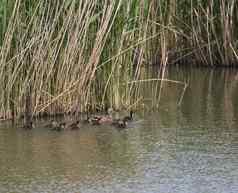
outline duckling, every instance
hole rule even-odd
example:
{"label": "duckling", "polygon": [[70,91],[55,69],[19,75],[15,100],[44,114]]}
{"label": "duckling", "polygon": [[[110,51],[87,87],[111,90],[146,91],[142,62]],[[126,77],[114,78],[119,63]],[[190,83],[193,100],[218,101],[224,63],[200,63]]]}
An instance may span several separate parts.
{"label": "duckling", "polygon": [[126,116],[122,119],[127,122],[129,121],[132,121],[133,119],[133,115],[134,113],[131,109],[130,114],[129,116]]}
{"label": "duckling", "polygon": [[127,126],[127,121],[119,119],[118,120],[114,120],[112,123],[112,125],[113,125],[119,129],[125,129]]}
{"label": "duckling", "polygon": [[52,131],[61,131],[65,129],[66,123],[65,122],[59,123],[55,121],[53,121],[47,126],[50,127]]}
{"label": "duckling", "polygon": [[60,131],[65,130],[66,126],[66,124],[67,123],[63,122],[59,124],[59,126],[56,130],[56,131]]}
{"label": "duckling", "polygon": [[35,126],[31,120],[28,124],[23,125],[23,127],[21,128],[28,130],[30,130],[34,128]]}
{"label": "duckling", "polygon": [[104,124],[109,123],[109,124],[113,122],[113,121],[112,117],[108,116],[104,116],[102,117],[98,120],[99,125],[100,124]]}
{"label": "duckling", "polygon": [[46,125],[43,126],[47,128],[52,128],[57,126],[58,124],[56,121],[52,120],[51,120],[49,124],[48,122]]}
{"label": "duckling", "polygon": [[91,123],[91,119],[89,115],[89,112],[87,110],[86,117],[87,115],[86,119],[82,120],[82,123],[86,124]]}
{"label": "duckling", "polygon": [[100,125],[101,124],[100,121],[102,117],[100,116],[94,116],[90,118],[89,119],[89,123],[91,123],[93,125]]}
{"label": "duckling", "polygon": [[73,130],[77,130],[80,129],[81,125],[80,126],[80,121],[78,120],[75,122],[74,122],[67,126],[67,129]]}
{"label": "duckling", "polygon": [[108,124],[109,122],[109,124],[113,122],[112,114],[113,110],[114,109],[110,108],[109,107],[107,115],[94,116],[90,118],[89,117],[89,122],[94,125]]}

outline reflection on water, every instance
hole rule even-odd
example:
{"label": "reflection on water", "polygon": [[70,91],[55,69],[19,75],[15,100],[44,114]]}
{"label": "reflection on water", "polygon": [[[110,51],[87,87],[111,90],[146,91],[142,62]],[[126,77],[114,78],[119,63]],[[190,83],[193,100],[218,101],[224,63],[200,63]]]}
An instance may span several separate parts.
{"label": "reflection on water", "polygon": [[124,131],[119,131],[109,126],[92,127],[84,126],[80,131],[66,132],[51,132],[44,128],[39,127],[31,131],[25,131],[11,127],[8,123],[2,124],[0,130],[0,192],[84,192],[110,192],[125,193],[129,192],[146,193],[162,192],[185,193],[234,193],[238,192],[238,104],[237,100],[238,91],[237,87],[238,76],[237,72],[216,70],[210,71],[206,69],[186,70],[173,69],[168,72],[169,78],[184,81],[189,81],[189,87],[186,91],[181,106],[177,107],[178,98],[181,94],[181,89],[176,85],[167,83],[163,84],[163,92],[160,103],[160,110],[155,113],[137,113],[136,119],[140,121]]}

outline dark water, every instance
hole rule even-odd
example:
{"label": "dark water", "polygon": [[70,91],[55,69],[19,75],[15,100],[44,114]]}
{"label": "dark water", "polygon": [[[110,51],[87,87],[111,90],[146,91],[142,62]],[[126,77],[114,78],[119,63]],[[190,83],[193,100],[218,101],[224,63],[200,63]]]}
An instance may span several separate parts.
{"label": "dark water", "polygon": [[[159,111],[155,113],[145,112],[139,112],[135,115],[138,122],[132,124],[127,130],[119,131],[109,126],[92,127],[85,126],[79,131],[52,132],[40,126],[32,131],[25,131],[11,127],[9,123],[2,124],[0,128],[0,193],[55,192],[67,192],[96,193],[100,192],[123,193],[238,193],[238,187],[238,72],[217,70],[211,71],[206,69],[186,70],[187,71],[173,69],[169,74],[169,78],[182,81],[189,81],[189,86],[185,93],[181,106],[177,106],[182,90],[181,86],[169,83],[163,85]],[[147,103],[151,103],[150,99],[154,93],[149,91]]]}

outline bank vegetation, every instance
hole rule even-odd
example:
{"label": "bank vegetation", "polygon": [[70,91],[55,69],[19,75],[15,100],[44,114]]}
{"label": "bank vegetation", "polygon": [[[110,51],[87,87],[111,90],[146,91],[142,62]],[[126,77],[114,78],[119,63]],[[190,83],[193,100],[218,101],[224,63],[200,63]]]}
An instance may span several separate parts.
{"label": "bank vegetation", "polygon": [[[221,0],[213,1],[197,0],[193,1],[181,0],[152,0],[148,1],[134,0],[59,0],[55,1],[43,0],[2,0],[0,4],[0,93],[0,110],[2,119],[21,117],[27,109],[34,116],[70,113],[76,113],[86,111],[101,110],[109,106],[119,109],[141,108],[144,104],[143,85],[146,81],[158,81],[153,91],[159,102],[163,81],[169,81],[182,87],[181,93],[188,84],[165,79],[164,74],[164,66],[175,65],[197,65],[213,67],[220,66],[226,67],[230,66],[237,67],[238,63],[237,46],[237,28],[238,24],[237,1],[233,0]],[[155,65],[159,72],[154,79],[146,79],[146,69]],[[158,102],[152,103],[158,105]]]}

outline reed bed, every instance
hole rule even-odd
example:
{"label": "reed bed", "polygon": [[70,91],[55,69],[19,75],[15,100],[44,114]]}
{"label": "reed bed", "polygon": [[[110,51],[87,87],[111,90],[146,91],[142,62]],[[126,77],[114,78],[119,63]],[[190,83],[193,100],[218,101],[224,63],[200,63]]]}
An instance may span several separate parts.
{"label": "reed bed", "polygon": [[[177,64],[213,66],[237,66],[237,38],[236,40],[238,16],[235,11],[238,5],[236,0],[202,1],[177,1],[153,0],[149,1],[129,0],[70,0],[66,1],[60,0],[56,1],[36,0],[19,0],[11,1],[5,0],[0,3],[0,90],[0,110],[2,119],[21,117],[24,112],[27,101],[32,108],[31,111],[34,116],[63,114],[68,113],[76,114],[85,111],[101,110],[110,106],[116,109],[143,107],[144,97],[142,91],[147,67],[155,66],[159,69],[153,89],[153,101],[152,106],[158,106],[165,78],[165,68],[170,65]],[[187,83],[183,83],[182,91],[187,87]],[[171,82],[182,85],[176,81]]]}

